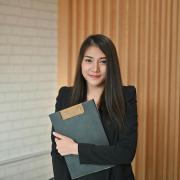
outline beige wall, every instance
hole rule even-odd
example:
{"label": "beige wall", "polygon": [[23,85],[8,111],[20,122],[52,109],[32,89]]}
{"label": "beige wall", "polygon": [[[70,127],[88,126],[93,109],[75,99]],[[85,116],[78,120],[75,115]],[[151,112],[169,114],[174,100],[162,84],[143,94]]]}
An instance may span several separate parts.
{"label": "beige wall", "polygon": [[57,30],[57,0],[25,0],[21,1],[17,0],[0,0],[0,180],[28,180],[32,179],[37,180],[42,180],[49,179],[53,174],[50,154],[51,144],[50,136],[51,124],[48,114],[54,111],[55,98],[57,94],[56,90],[57,80]]}
{"label": "beige wall", "polygon": [[137,180],[176,180],[180,179],[180,153],[180,125],[179,121],[180,117],[180,4],[179,0],[87,0],[59,0],[59,18],[58,41],[59,45],[58,54],[59,59],[58,64],[58,86],[71,85],[73,81],[76,59],[81,41],[88,35],[94,33],[102,33],[111,37],[115,44],[119,54],[122,73],[125,84],[132,84],[137,87],[138,99],[139,125],[139,137],[136,157],[133,163]]}

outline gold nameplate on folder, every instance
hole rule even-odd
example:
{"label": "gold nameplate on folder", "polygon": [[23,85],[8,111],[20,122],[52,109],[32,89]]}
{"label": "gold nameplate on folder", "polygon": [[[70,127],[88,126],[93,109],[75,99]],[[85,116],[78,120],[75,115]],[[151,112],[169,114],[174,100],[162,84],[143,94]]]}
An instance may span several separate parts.
{"label": "gold nameplate on folder", "polygon": [[63,120],[69,119],[70,118],[84,113],[84,109],[82,104],[78,104],[73,106],[69,108],[67,108],[65,109],[60,111],[60,113],[62,117]]}

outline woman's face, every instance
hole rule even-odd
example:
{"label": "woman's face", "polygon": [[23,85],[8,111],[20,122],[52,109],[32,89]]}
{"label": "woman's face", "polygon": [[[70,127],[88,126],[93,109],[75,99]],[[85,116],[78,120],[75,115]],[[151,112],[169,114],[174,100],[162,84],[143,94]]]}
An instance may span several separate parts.
{"label": "woman's face", "polygon": [[97,47],[95,46],[91,46],[85,51],[81,66],[82,70],[83,77],[84,77],[86,81],[88,86],[99,87],[99,86],[103,86],[104,84],[105,79],[106,75],[106,64],[107,62],[105,54]]}

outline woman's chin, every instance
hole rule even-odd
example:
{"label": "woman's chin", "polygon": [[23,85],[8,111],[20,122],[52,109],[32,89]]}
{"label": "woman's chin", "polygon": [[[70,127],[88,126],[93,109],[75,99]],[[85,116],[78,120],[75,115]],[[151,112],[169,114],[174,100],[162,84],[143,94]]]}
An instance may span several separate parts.
{"label": "woman's chin", "polygon": [[98,81],[94,82],[88,82],[88,85],[92,87],[98,87],[103,86],[103,83],[101,82],[96,82]]}

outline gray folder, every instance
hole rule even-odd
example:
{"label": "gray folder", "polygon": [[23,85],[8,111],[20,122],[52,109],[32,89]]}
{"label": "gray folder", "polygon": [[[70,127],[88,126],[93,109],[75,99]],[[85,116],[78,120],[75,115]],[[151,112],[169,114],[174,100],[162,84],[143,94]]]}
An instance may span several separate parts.
{"label": "gray folder", "polygon": [[[71,138],[78,143],[88,143],[96,145],[109,145],[109,143],[101,122],[99,113],[94,101],[95,100],[90,100],[63,110],[53,113],[49,115],[50,118],[55,131],[60,133]],[[68,156],[64,156],[66,163],[70,173],[72,179],[78,178],[86,175],[107,169],[113,166],[114,165],[104,165],[84,164],[80,164],[79,157],[78,155],[66,155]]]}

